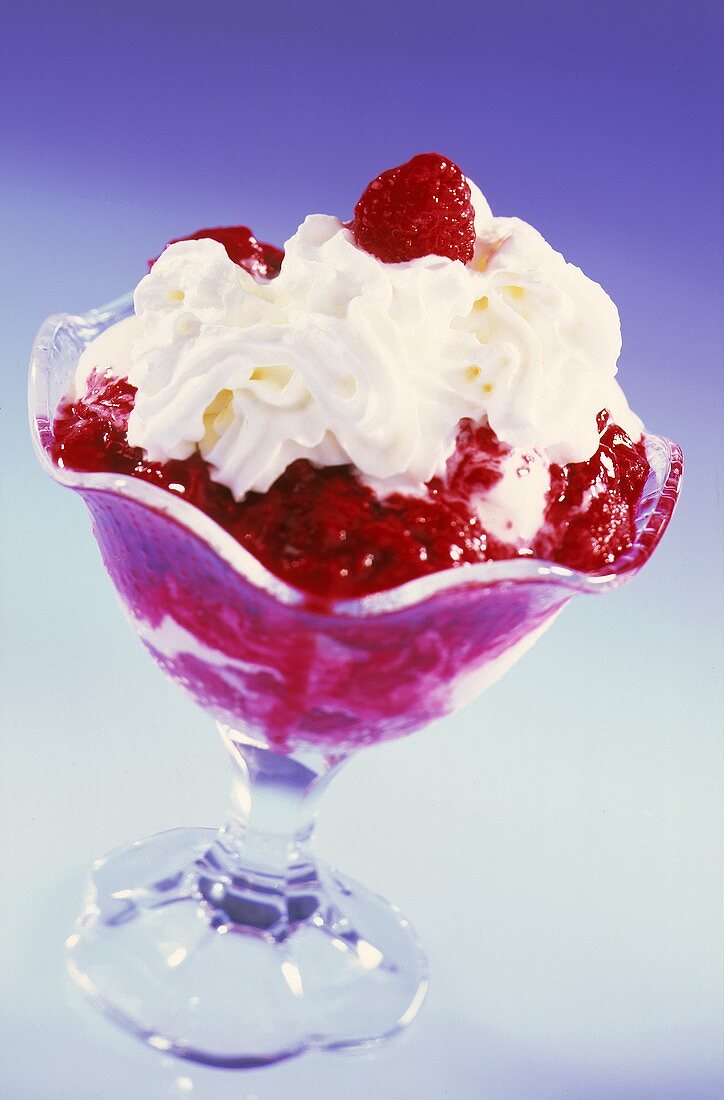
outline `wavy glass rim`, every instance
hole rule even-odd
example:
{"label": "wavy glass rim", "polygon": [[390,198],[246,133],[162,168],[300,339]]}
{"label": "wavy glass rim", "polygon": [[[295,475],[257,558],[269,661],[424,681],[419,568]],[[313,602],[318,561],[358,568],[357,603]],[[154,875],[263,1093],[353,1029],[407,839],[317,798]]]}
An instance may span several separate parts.
{"label": "wavy glass rim", "polygon": [[334,600],[311,597],[276,577],[216,522],[192,504],[162,488],[136,478],[111,473],[81,472],[57,467],[46,448],[60,392],[52,393],[52,362],[59,352],[57,340],[61,332],[70,332],[85,346],[109,326],[133,314],[133,298],[131,294],[82,315],[58,314],[45,319],[36,337],[30,359],[29,408],[31,433],[36,453],[45,471],[58,483],[78,491],[114,493],[165,515],[198,537],[238,574],[277,601],[318,614],[357,617],[386,613],[419,603],[440,592],[473,586],[477,588],[505,583],[545,583],[558,585],[571,594],[603,592],[622,585],[646,563],[661,539],[673,512],[682,481],[683,457],[679,446],[667,438],[646,434],[644,438],[651,469],[637,513],[637,533],[633,546],[612,565],[587,573],[541,559],[527,557],[463,565],[406,581],[403,585],[354,599]]}

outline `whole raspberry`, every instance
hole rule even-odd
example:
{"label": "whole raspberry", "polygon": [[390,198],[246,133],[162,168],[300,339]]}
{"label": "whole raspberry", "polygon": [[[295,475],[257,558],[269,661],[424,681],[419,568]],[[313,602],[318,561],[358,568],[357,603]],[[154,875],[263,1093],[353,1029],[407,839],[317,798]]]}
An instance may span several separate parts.
{"label": "whole raspberry", "polygon": [[[248,227],[243,226],[206,228],[184,237],[171,240],[166,246],[188,240],[212,239],[222,244],[231,260],[257,278],[271,279],[279,273],[284,253],[273,245],[258,241]],[[156,259],[149,261],[149,271],[153,266]]]}
{"label": "whole raspberry", "polygon": [[475,242],[474,213],[469,186],[460,168],[449,159],[435,153],[424,153],[416,156],[406,163],[384,172],[369,184],[356,206],[354,221],[350,224],[356,243],[362,248],[388,263],[401,262],[428,255],[441,255],[467,263],[472,259]]}

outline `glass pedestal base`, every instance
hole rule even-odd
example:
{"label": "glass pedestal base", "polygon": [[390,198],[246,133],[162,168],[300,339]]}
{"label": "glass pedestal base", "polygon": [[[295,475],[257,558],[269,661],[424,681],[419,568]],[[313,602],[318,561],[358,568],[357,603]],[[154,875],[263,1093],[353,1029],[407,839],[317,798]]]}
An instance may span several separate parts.
{"label": "glass pedestal base", "polygon": [[283,878],[231,864],[223,833],[207,829],[174,829],[118,850],[94,865],[84,910],[68,943],[70,973],[87,997],[109,1017],[158,1050],[205,1064],[239,1068],[264,1066],[308,1051],[363,1048],[378,1044],[401,1030],[416,1016],[427,990],[426,963],[410,925],[393,905],[320,863],[306,862],[290,868]]}

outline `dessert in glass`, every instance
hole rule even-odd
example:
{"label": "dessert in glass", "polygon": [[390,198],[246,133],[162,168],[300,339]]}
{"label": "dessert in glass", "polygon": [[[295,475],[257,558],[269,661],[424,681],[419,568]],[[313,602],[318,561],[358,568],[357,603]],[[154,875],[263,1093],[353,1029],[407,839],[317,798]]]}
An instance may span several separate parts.
{"label": "dessert in glass", "polygon": [[31,364],[30,413],[37,453],[48,474],[84,497],[105,564],[133,626],[155,661],[216,721],[232,764],[231,806],[221,829],[177,829],[128,845],[94,864],[83,912],[68,942],[70,972],[88,997],[108,1015],[159,1050],[212,1065],[239,1067],[265,1065],[306,1051],[373,1046],[404,1028],[419,1011],[427,985],[425,960],[408,922],[394,906],[317,860],[310,845],[319,797],[335,772],[360,748],[408,734],[475,698],[533,644],[573,595],[614,590],[641,569],[662,536],[676,501],[683,466],[677,445],[644,432],[615,378],[621,339],[617,311],[607,294],[520,219],[494,217],[480,190],[445,156],[425,153],[379,176],[364,191],[350,221],[311,214],[281,252],[241,226],[202,230],[167,246],[130,296],[81,316],[52,316],[38,333]]}

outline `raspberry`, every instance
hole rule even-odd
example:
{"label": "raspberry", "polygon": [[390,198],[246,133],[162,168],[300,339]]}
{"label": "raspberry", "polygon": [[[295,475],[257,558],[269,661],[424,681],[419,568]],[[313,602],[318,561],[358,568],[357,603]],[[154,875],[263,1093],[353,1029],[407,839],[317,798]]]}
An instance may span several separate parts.
{"label": "raspberry", "polygon": [[428,255],[441,255],[467,263],[472,259],[475,242],[474,213],[469,186],[460,168],[450,160],[436,153],[419,154],[406,163],[383,173],[369,184],[356,206],[354,221],[350,224],[356,243],[363,249],[387,263],[401,262]]}
{"label": "raspberry", "polygon": [[634,443],[612,420],[609,413],[604,410],[598,416],[600,443],[598,451],[587,461],[563,466],[551,466],[551,485],[545,523],[535,542],[534,549],[538,556],[551,559],[570,567],[586,571],[596,570],[610,564],[631,546],[635,535],[635,514],[649,469],[643,443]]}
{"label": "raspberry", "polygon": [[[169,241],[166,246],[187,240],[212,239],[222,244],[231,260],[257,278],[270,279],[279,274],[284,253],[274,245],[258,241],[247,226],[232,226],[201,229],[190,235]],[[149,271],[153,266],[157,257],[149,262]]]}
{"label": "raspberry", "polygon": [[614,562],[616,558],[631,547],[635,533],[635,528],[631,506],[619,488],[611,487],[601,496],[594,497],[588,507],[572,518],[560,544],[554,551],[553,558],[571,568],[585,571],[598,569]]}
{"label": "raspberry", "polygon": [[55,441],[52,450],[53,456],[59,465],[81,470],[94,470],[107,469],[121,472],[116,462],[117,457],[125,473],[125,466],[132,466],[133,453],[126,440],[128,420],[134,405],[136,389],[125,380],[93,370],[87,380],[86,393],[76,401],[62,400],[57,410],[54,427]]}

